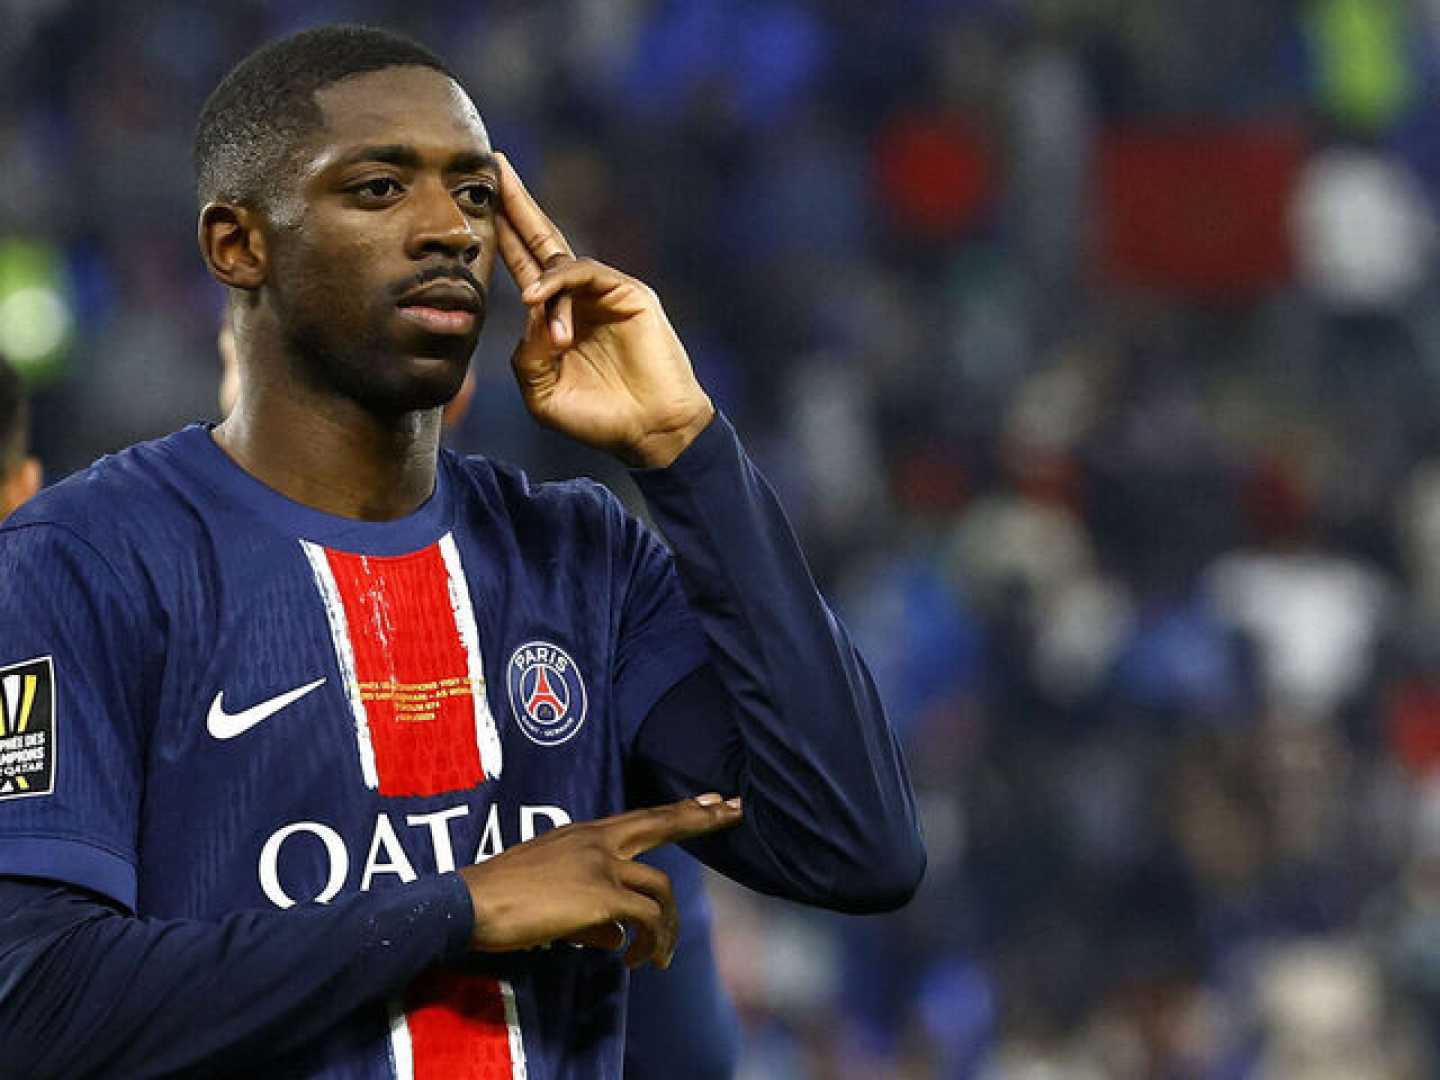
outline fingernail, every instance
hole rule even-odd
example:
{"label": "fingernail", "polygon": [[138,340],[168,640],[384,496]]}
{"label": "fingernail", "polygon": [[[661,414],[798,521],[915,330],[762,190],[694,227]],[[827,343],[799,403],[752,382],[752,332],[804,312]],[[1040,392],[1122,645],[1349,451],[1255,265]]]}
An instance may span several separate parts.
{"label": "fingernail", "polygon": [[725,805],[734,809],[738,810],[742,808],[742,798],[737,796],[727,800],[725,800]]}
{"label": "fingernail", "polygon": [[524,288],[522,294],[522,298],[528,301],[532,301],[538,297],[539,291],[539,284],[536,282]]}
{"label": "fingernail", "polygon": [[703,806],[709,806],[714,805],[722,801],[722,795],[713,792],[699,795],[695,797],[695,801]]}
{"label": "fingernail", "polygon": [[564,321],[558,318],[551,321],[551,328],[553,337],[556,342],[563,340],[566,333],[566,329]]}

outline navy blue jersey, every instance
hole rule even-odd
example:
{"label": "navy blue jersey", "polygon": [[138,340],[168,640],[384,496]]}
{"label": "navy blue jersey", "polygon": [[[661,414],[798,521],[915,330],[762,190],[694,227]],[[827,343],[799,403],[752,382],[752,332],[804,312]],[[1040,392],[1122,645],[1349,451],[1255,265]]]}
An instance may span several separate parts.
{"label": "navy blue jersey", "polygon": [[[711,866],[761,891],[850,913],[891,910],[914,894],[926,861],[906,765],[862,659],[817,591],[776,499],[721,416],[670,467],[633,474],[674,558],[601,489],[586,482],[531,488],[517,471],[442,454],[434,496],[407,520],[378,524],[334,518],[282,499],[229,461],[200,426],[108,459],[47,493],[0,527],[0,1022],[9,1070],[26,1075],[257,1075],[539,1080],[620,1075],[626,976],[616,955],[566,945],[499,956],[466,952],[474,915],[466,884],[452,871],[564,822],[712,790],[744,796],[743,823],[684,845]],[[683,1037],[658,1052],[689,1061],[697,1040]]]}
{"label": "navy blue jersey", "polygon": [[683,1063],[686,1080],[731,1080],[738,1068],[740,1052],[740,1019],[722,984],[711,937],[712,911],[699,864],[674,845],[666,845],[641,856],[642,860],[664,871],[671,881],[677,909],[682,915],[681,934],[669,969],[644,966],[633,971],[630,978],[624,1058],[624,1080],[664,1080],[675,1075],[678,1063]]}
{"label": "navy blue jersey", "polygon": [[[707,646],[662,545],[600,486],[584,481],[532,487],[517,470],[442,452],[434,495],[410,517],[380,524],[333,517],[283,498],[231,462],[200,425],[108,458],[38,497],[0,528],[0,873],[56,879],[103,894],[143,916],[210,919],[241,909],[278,909],[401,885],[483,859],[557,825],[625,809],[625,762],[641,721],[668,689],[707,660]],[[549,1077],[586,1062],[618,1062],[625,972],[617,956],[562,946],[517,957],[478,957],[426,973],[403,993],[358,1013],[288,1067],[309,1076]]]}

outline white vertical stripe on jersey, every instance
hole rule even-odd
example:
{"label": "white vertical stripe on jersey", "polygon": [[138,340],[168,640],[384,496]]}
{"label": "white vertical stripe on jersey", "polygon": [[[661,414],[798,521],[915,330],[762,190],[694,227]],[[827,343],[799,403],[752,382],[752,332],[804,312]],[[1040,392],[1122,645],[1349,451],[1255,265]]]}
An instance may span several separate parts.
{"label": "white vertical stripe on jersey", "polygon": [[5,676],[0,682],[3,687],[4,701],[4,711],[0,713],[0,730],[7,734],[15,734],[9,728],[14,725],[18,724],[20,705],[20,685],[21,677],[18,673]]}
{"label": "white vertical stripe on jersey", "polygon": [[493,780],[501,775],[502,753],[496,725],[489,705],[484,668],[479,646],[479,635],[468,585],[455,541],[449,532],[438,541],[446,569],[450,603],[459,635],[467,656],[468,673],[471,683],[477,746],[486,778]]}
{"label": "white vertical stripe on jersey", "polygon": [[311,567],[327,618],[342,680],[355,724],[358,751],[364,781],[370,789],[378,789],[378,771],[370,733],[368,715],[361,696],[344,606],[324,548],[301,539],[300,544]]}
{"label": "white vertical stripe on jersey", "polygon": [[513,986],[508,980],[500,979],[498,983],[503,999],[512,1067],[512,1080],[527,1080],[527,1069],[523,1038]]}
{"label": "white vertical stripe on jersey", "polygon": [[396,1080],[413,1080],[414,1074],[413,1046],[411,1040],[406,1013],[401,999],[391,999],[388,1004],[390,1022],[389,1033],[389,1048],[392,1070]]}

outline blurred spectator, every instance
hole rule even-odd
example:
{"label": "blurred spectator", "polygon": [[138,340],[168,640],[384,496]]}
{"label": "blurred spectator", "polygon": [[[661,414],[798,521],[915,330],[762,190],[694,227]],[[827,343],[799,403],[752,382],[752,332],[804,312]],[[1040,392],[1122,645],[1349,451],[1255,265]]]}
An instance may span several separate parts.
{"label": "blurred spectator", "polygon": [[1386,1016],[1385,995],[1373,960],[1353,946],[1338,942],[1304,942],[1276,948],[1264,961],[1257,978],[1263,1037],[1251,1074],[1258,1080],[1335,1080],[1362,1077],[1378,1080],[1402,1080],[1424,1074],[1411,1033]]}
{"label": "blurred spectator", "polygon": [[1438,238],[1434,213],[1417,181],[1400,162],[1359,145],[1336,145],[1313,154],[1304,168],[1295,196],[1293,216],[1300,277],[1325,304],[1338,311],[1402,313],[1430,278]]}
{"label": "blurred spectator", "polygon": [[42,471],[39,461],[29,454],[29,411],[24,386],[17,372],[0,356],[0,521],[39,490],[42,480]]}
{"label": "blurred spectator", "polygon": [[1307,5],[1306,24],[1320,106],[1344,128],[1361,134],[1383,131],[1393,126],[1414,98],[1415,80],[1408,44],[1411,32],[1409,5],[1383,0],[1316,0]]}
{"label": "blurred spectator", "polygon": [[1303,719],[1323,721],[1335,716],[1365,688],[1375,662],[1375,651],[1389,611],[1389,585],[1378,573],[1352,559],[1311,551],[1255,553],[1237,551],[1222,558],[1211,570],[1209,583],[1221,613],[1258,644],[1262,681],[1268,707]]}

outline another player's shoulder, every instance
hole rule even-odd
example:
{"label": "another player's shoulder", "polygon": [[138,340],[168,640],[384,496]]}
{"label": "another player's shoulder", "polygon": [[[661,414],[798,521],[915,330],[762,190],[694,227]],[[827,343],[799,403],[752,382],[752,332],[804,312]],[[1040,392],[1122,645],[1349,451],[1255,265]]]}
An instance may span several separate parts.
{"label": "another player's shoulder", "polygon": [[140,443],[104,457],[43,490],[0,525],[0,537],[20,534],[70,537],[103,554],[132,544],[155,544],[174,521],[185,516],[185,497],[181,492],[180,465],[189,444],[204,436],[204,428],[193,426],[163,438]]}

